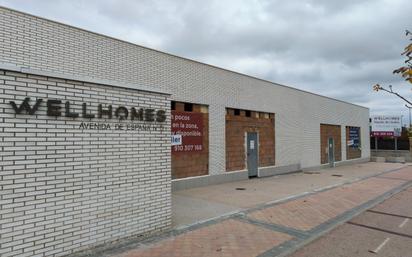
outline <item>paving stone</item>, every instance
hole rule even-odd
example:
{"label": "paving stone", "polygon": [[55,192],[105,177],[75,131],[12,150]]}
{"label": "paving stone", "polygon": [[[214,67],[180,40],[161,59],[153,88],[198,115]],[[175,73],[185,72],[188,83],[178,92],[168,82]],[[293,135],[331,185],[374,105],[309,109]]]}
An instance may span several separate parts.
{"label": "paving stone", "polygon": [[301,198],[271,207],[255,211],[249,214],[247,217],[272,224],[276,224],[300,230],[308,231],[327,221],[368,201],[375,198],[396,187],[404,183],[406,181],[383,178],[379,178],[371,178],[347,185]]}
{"label": "paving stone", "polygon": [[144,249],[134,250],[120,255],[123,257],[141,257],[145,256],[156,257],[172,256],[179,257],[216,256],[230,256],[237,257],[246,256],[244,257],[256,256],[292,238],[291,236],[247,223],[231,219],[215,224],[182,234],[173,238],[158,242]]}
{"label": "paving stone", "polygon": [[380,177],[391,178],[402,179],[407,181],[412,180],[412,169],[403,169],[401,170],[381,175]]}
{"label": "paving stone", "polygon": [[[138,243],[140,247],[125,251],[116,255],[109,255],[113,257],[156,257],[165,256],[178,257],[217,256],[221,257],[226,256],[258,256],[262,254],[266,256],[273,256],[284,251],[308,236],[316,236],[318,226],[331,222],[332,226],[335,218],[403,185],[410,180],[398,179],[409,175],[410,166],[400,170],[369,178],[350,184],[337,187],[278,204],[267,207],[259,207],[253,210],[246,211],[247,215],[241,217],[237,216],[227,219],[210,222],[211,224],[194,227],[183,233],[154,241]],[[410,193],[409,188],[400,194]]]}

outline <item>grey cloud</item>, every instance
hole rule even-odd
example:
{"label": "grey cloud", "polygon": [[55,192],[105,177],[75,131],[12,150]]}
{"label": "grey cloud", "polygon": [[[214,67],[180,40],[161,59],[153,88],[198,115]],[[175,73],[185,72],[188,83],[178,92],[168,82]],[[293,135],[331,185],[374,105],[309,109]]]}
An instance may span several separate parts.
{"label": "grey cloud", "polygon": [[182,1],[148,0],[65,1],[37,0],[0,0],[0,4],[46,17],[150,47],[272,81],[363,105],[371,108],[371,113],[400,113],[406,115],[407,110],[401,100],[389,95],[372,92],[371,88],[374,83],[391,84],[406,96],[412,98],[410,87],[398,76],[392,75],[392,70],[402,65],[403,60],[400,54],[407,41],[404,35],[404,29],[411,29],[410,15],[412,8],[408,0],[349,0],[345,1],[329,0],[295,0],[288,1],[272,0],[250,1],[244,0]]}

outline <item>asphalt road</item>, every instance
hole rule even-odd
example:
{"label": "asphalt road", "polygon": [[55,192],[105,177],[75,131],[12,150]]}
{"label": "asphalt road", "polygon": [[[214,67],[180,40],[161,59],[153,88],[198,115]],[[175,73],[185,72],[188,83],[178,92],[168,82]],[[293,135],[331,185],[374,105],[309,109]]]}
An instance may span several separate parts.
{"label": "asphalt road", "polygon": [[364,212],[356,217],[333,230],[324,236],[307,245],[288,257],[379,257],[412,257],[412,187],[411,187],[393,196],[375,207]]}

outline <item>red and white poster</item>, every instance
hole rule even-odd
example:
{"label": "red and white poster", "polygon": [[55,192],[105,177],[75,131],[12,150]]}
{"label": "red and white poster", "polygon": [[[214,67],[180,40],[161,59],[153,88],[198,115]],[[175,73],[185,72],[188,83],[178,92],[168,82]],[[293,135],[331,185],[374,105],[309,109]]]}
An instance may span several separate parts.
{"label": "red and white poster", "polygon": [[393,116],[377,115],[373,115],[375,116],[371,116],[371,135],[377,137],[382,137],[386,136],[399,137],[401,136],[402,126],[402,120],[401,116]]}
{"label": "red and white poster", "polygon": [[181,135],[182,139],[181,145],[172,145],[172,153],[187,152],[199,152],[203,150],[203,117],[202,113],[182,112],[172,110],[171,115],[171,129],[172,135]]}

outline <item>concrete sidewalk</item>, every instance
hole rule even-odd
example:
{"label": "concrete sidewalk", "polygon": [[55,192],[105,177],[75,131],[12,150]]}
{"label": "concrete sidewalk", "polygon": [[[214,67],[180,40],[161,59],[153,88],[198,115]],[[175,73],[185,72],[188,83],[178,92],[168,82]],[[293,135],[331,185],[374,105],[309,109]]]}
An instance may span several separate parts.
{"label": "concrete sidewalk", "polygon": [[[304,245],[357,214],[375,205],[390,196],[412,185],[412,167],[406,165],[369,163],[360,165],[349,166],[326,170],[322,170],[319,174],[299,174],[225,184],[211,187],[194,189],[178,192],[194,202],[198,199],[200,203],[209,203],[209,207],[218,209],[215,213],[223,213],[231,208],[224,209],[220,206],[242,209],[241,211],[193,225],[174,229],[167,233],[144,240],[132,240],[107,248],[96,249],[93,254],[84,256],[154,257],[169,256],[183,257],[210,256],[246,256],[284,256],[295,249]],[[247,190],[236,190],[236,187],[243,187]]]}
{"label": "concrete sidewalk", "polygon": [[304,173],[297,173],[272,177],[254,179],[236,182],[222,184],[173,192],[173,219],[172,223],[174,228],[181,228],[195,224],[212,218],[237,212],[261,205],[284,199],[288,197],[292,197],[355,181],[362,178],[406,166],[405,164],[393,163],[371,163],[342,166],[334,168],[318,170]]}

